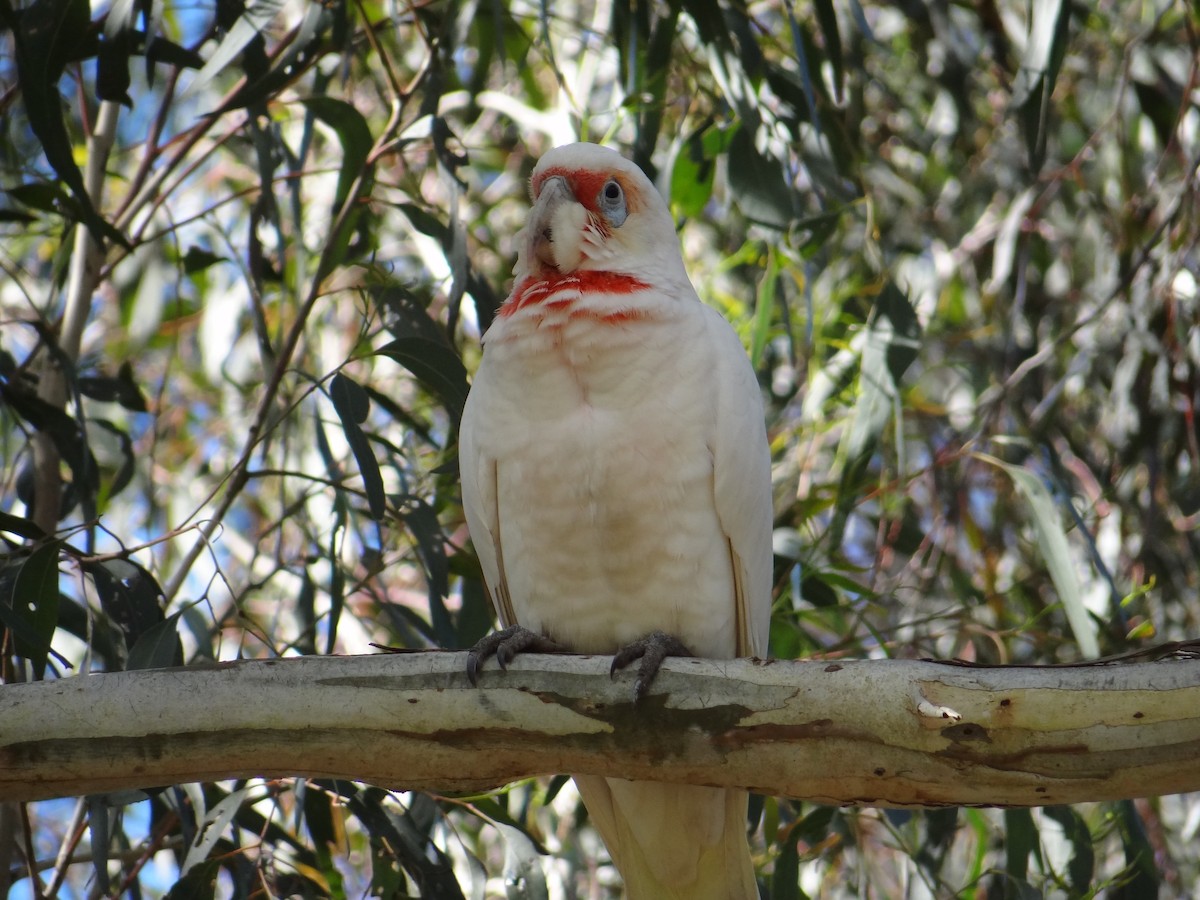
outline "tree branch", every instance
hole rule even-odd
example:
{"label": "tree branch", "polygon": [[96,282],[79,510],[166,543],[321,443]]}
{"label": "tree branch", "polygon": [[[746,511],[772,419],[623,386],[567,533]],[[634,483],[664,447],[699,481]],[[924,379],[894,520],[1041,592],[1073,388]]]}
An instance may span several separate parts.
{"label": "tree branch", "polygon": [[607,657],[522,656],[504,673],[489,664],[477,689],[468,685],[463,653],[424,652],[366,657],[311,657],[96,675],[0,687],[0,800],[26,800],[234,777],[298,775],[348,778],[399,789],[477,790],[536,775],[563,772],[731,786],[827,803],[873,805],[1041,805],[1137,797],[1200,790],[1200,659],[1062,668],[968,668],[914,661],[754,661],[668,660],[648,696],[635,708],[628,673],[609,681]]}

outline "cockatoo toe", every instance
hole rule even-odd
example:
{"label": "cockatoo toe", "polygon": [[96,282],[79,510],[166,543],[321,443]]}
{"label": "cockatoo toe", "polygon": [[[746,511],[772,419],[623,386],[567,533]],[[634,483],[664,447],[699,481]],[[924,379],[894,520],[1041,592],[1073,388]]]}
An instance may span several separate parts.
{"label": "cockatoo toe", "polygon": [[478,641],[468,653],[467,664],[467,676],[472,685],[476,685],[479,673],[483,664],[489,657],[494,656],[502,670],[506,670],[508,665],[519,653],[526,652],[557,653],[568,652],[563,646],[548,638],[519,625],[514,625],[487,635]]}
{"label": "cockatoo toe", "polygon": [[656,677],[664,660],[669,656],[684,657],[693,656],[692,652],[677,638],[662,631],[655,631],[622,647],[614,656],[610,669],[610,677],[615,677],[616,672],[624,668],[637,659],[641,659],[633,690],[635,705],[643,697]]}

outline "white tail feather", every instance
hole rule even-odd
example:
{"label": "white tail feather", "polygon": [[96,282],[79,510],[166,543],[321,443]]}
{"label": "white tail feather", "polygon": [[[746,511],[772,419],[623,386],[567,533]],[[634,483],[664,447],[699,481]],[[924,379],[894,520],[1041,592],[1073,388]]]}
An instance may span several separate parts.
{"label": "white tail feather", "polygon": [[698,786],[606,779],[596,776],[578,776],[574,779],[591,817],[625,883],[627,900],[755,900],[759,898],[746,832],[748,795],[744,792]]}

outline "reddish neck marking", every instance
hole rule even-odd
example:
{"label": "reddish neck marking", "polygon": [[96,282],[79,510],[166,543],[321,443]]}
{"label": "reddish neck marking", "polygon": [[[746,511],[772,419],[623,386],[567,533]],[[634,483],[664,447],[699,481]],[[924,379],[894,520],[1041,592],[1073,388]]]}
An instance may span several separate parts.
{"label": "reddish neck marking", "polygon": [[[569,274],[553,273],[548,275],[528,276],[515,287],[512,296],[498,311],[498,316],[507,317],[524,308],[540,305],[550,297],[565,289],[582,294],[588,293],[616,295],[627,295],[649,288],[649,284],[632,275],[603,271],[585,270]],[[569,304],[569,300],[561,297],[553,306]]]}

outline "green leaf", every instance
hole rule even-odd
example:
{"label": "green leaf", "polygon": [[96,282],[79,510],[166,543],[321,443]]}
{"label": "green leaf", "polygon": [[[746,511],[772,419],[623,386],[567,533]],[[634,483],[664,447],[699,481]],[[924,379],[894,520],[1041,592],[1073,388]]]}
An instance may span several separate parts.
{"label": "green leaf", "polygon": [[1037,536],[1037,545],[1041,552],[1083,658],[1097,658],[1100,654],[1095,624],[1083,602],[1082,591],[1060,515],[1050,492],[1041,478],[1029,469],[1007,463],[988,454],[976,453],[978,458],[1005,471],[1027,504],[1027,510]]}
{"label": "green leaf", "polygon": [[763,354],[770,338],[772,315],[776,307],[776,291],[779,284],[782,267],[774,247],[769,245],[766,265],[759,281],[751,337],[750,356],[752,363],[756,370],[760,368]]}
{"label": "green leaf", "polygon": [[840,92],[844,66],[841,40],[837,18],[833,5],[832,0],[814,0],[814,6],[823,39],[826,56],[833,71],[833,81],[836,91]]}
{"label": "green leaf", "polygon": [[133,560],[117,558],[96,562],[87,561],[83,565],[83,570],[92,577],[103,611],[124,635],[127,647],[132,648],[142,635],[161,624],[164,618],[162,607],[163,591],[153,575]]}
{"label": "green leaf", "polygon": [[91,843],[97,851],[91,860],[96,889],[100,896],[109,894],[108,852],[109,854],[112,819],[109,806],[101,795],[89,795],[86,800],[88,813],[87,819]]}
{"label": "green leaf", "polygon": [[466,370],[456,352],[442,340],[433,340],[421,335],[412,334],[404,337],[398,337],[377,350],[377,354],[389,357],[410,371],[426,389],[439,399],[450,414],[455,429],[461,419],[469,388]]}
{"label": "green leaf", "polygon": [[433,508],[422,498],[410,495],[401,498],[403,520],[417,542],[417,548],[427,582],[431,624],[440,647],[453,648],[456,634],[453,623],[443,600],[449,593],[449,568],[445,550],[445,537]]}
{"label": "green leaf", "polygon": [[859,373],[852,421],[838,452],[844,461],[838,496],[837,514],[831,528],[832,534],[839,535],[849,511],[857,500],[858,485],[894,412],[898,410],[900,382],[919,351],[921,331],[915,311],[907,297],[890,281],[880,293],[873,308],[866,328],[853,340],[851,349],[859,355]]}
{"label": "green leaf", "polygon": [[338,373],[333,376],[330,385],[330,395],[334,405],[343,421],[358,425],[366,421],[370,410],[370,401],[365,391],[354,381],[342,373]]}
{"label": "green leaf", "polygon": [[744,125],[733,136],[729,149],[728,168],[731,193],[742,213],[749,219],[760,224],[784,231],[797,216],[794,192],[785,174],[782,163],[777,159],[760,153],[754,143],[753,129]]}
{"label": "green leaf", "polygon": [[331,806],[333,798],[324,791],[314,790],[307,785],[303,795],[304,820],[314,847],[320,855],[323,850],[327,856],[328,846],[337,842],[337,831],[334,825],[334,818]]}
{"label": "green leaf", "polygon": [[799,245],[802,255],[807,259],[813,257],[835,233],[839,222],[846,211],[846,207],[840,207],[830,211],[802,218],[795,222],[791,232],[800,239]]}
{"label": "green leaf", "polygon": [[[407,289],[391,284],[371,291],[372,300],[392,314],[387,328],[396,339],[375,352],[392,358],[409,371],[424,388],[440,401],[450,415],[452,424],[457,429],[468,392],[467,371],[457,353],[446,338],[443,326],[431,317],[418,295]],[[468,282],[468,289],[477,296],[479,288],[474,282]],[[439,239],[446,237],[444,228]]]}
{"label": "green leaf", "polygon": [[44,677],[53,635],[57,626],[60,600],[58,563],[62,541],[53,540],[36,547],[18,566],[15,577],[2,579],[0,585],[11,584],[9,596],[0,595],[0,617],[13,633],[14,645],[17,654],[28,660],[33,668],[35,679],[40,680]]}
{"label": "green leaf", "polygon": [[334,520],[328,534],[327,557],[331,562],[328,589],[330,600],[326,638],[326,654],[333,653],[336,643],[337,631],[344,605],[344,591],[345,575],[342,566],[338,563],[342,538],[345,532],[348,514],[345,492],[340,483],[342,473],[329,445],[323,424],[318,417],[316,428],[317,449],[335,486],[333,501]]}
{"label": "green leaf", "polygon": [[363,388],[342,373],[337,373],[331,381],[329,395],[343,427],[343,431],[354,456],[363,480],[369,510],[373,519],[381,522],[386,512],[386,496],[378,462],[367,438],[360,426],[366,420],[371,402]]}
{"label": "green leaf", "polygon": [[779,854],[775,861],[774,871],[771,879],[770,896],[771,900],[801,900],[806,896],[799,885],[800,868],[799,840],[796,834],[797,828],[789,828],[779,843]]}
{"label": "green leaf", "polygon": [[215,899],[217,878],[222,864],[219,859],[207,859],[189,869],[187,873],[175,883],[165,895],[163,900],[211,900]]}
{"label": "green leaf", "polygon": [[1004,809],[1006,866],[1005,871],[1009,879],[1009,887],[1025,884],[1028,871],[1028,862],[1031,854],[1039,854],[1039,834],[1029,809]]}
{"label": "green leaf", "polygon": [[179,68],[189,68],[198,70],[204,66],[205,59],[193,50],[167,39],[161,35],[154,35],[147,38],[148,44],[144,49],[147,68],[147,75],[148,81],[153,71],[152,67],[160,63]]}
{"label": "green leaf", "polygon": [[1040,170],[1045,158],[1052,95],[1069,37],[1070,5],[1062,0],[1043,0],[1032,5],[1029,34],[1024,56],[1013,84],[1012,103],[1018,111],[1024,134],[1031,170],[1035,173]]}
{"label": "green leaf", "polygon": [[1189,104],[1183,103],[1183,91],[1171,76],[1159,66],[1156,73],[1159,77],[1153,82],[1134,78],[1132,83],[1139,105],[1143,113],[1152,123],[1160,143],[1165,146],[1170,145],[1182,114],[1189,108]]}
{"label": "green leaf", "polygon": [[810,845],[817,845],[823,841],[834,827],[838,811],[836,807],[828,806],[818,806],[802,818],[794,827],[794,836]]}
{"label": "green leaf", "polygon": [[[659,4],[652,30],[638,45],[641,58],[638,70],[642,76],[634,88],[638,98],[636,117],[636,133],[632,151],[633,159],[653,181],[658,175],[654,160],[654,152],[662,126],[665,112],[669,106],[666,96],[677,38],[680,3]],[[638,4],[639,11],[647,8],[642,4]]]}
{"label": "green leaf", "polygon": [[72,500],[63,504],[62,515],[70,510],[78,500],[78,495],[93,497],[98,485],[98,471],[96,461],[76,420],[63,410],[49,403],[18,382],[0,379],[0,399],[36,429],[50,437],[63,461],[67,463],[72,473],[71,494]]}
{"label": "green leaf", "polygon": [[130,649],[126,665],[127,671],[165,668],[183,665],[182,648],[178,632],[178,623],[181,613],[177,612],[143,632]]}
{"label": "green leaf", "polygon": [[1067,865],[1068,878],[1073,891],[1080,896],[1085,895],[1091,886],[1095,873],[1095,850],[1093,844],[1093,836],[1084,819],[1072,806],[1050,806],[1043,808],[1043,813],[1062,827],[1066,840],[1072,845],[1072,853]]}
{"label": "green leaf", "polygon": [[477,575],[473,577],[463,577],[461,584],[461,605],[455,621],[456,647],[470,647],[487,634],[491,628],[493,617],[491,605],[484,588],[482,578]]}
{"label": "green leaf", "polygon": [[88,422],[89,432],[89,446],[101,456],[96,468],[99,474],[99,461],[103,462],[106,471],[111,471],[111,477],[102,483],[98,478],[95,501],[101,513],[109,502],[131,482],[136,468],[136,453],[132,439],[128,433],[104,419],[93,419]]}
{"label": "green leaf", "polygon": [[419,232],[435,239],[444,247],[449,243],[449,230],[446,224],[424,208],[412,203],[400,203],[397,207],[409,220]]}
{"label": "green leaf", "polygon": [[38,218],[32,214],[19,211],[7,208],[0,208],[0,222],[9,223],[17,223],[28,226],[38,221]]}
{"label": "green leaf", "polygon": [[218,263],[226,261],[226,258],[194,245],[189,246],[182,260],[184,274],[192,275],[200,272]]}
{"label": "green leaf", "polygon": [[233,821],[239,810],[246,802],[250,787],[244,781],[237,788],[214,803],[206,801],[207,809],[201,809],[203,817],[197,828],[180,869],[185,874],[208,860],[227,829]]}
{"label": "green leaf", "polygon": [[299,593],[297,597],[297,616],[299,620],[299,631],[295,644],[296,649],[303,655],[313,655],[317,654],[316,643],[317,624],[316,605],[316,584],[306,566],[301,572],[301,584]]}
{"label": "green leaf", "polygon": [[693,135],[684,144],[674,159],[671,171],[670,192],[670,202],[675,218],[691,218],[700,215],[707,205],[712,193],[716,165],[703,157],[702,144],[697,135]]}
{"label": "green leaf", "polygon": [[[248,79],[213,115],[219,115],[234,109],[261,106],[277,98],[283,89],[294,82],[307,71],[328,45],[330,27],[336,24],[332,11],[336,8],[344,9],[344,3],[309,3],[304,7],[305,13],[293,39],[267,69],[265,54],[252,65],[242,62]],[[261,44],[261,32],[254,36],[255,44]]]}
{"label": "green leaf", "polygon": [[543,799],[544,806],[549,807],[562,789],[570,780],[569,776],[560,775],[556,775],[551,777],[548,781]]}
{"label": "green leaf", "polygon": [[493,822],[493,826],[502,838],[504,849],[504,863],[503,874],[506,885],[514,885],[520,888],[522,897],[536,898],[540,899],[549,897],[541,857],[545,853],[523,828],[518,826],[500,822]]}
{"label": "green leaf", "polygon": [[[324,791],[317,790],[307,783],[300,783],[297,788],[297,796],[303,803],[303,821],[309,832],[318,862],[319,878],[309,874],[308,878],[311,888],[321,892],[333,900],[347,897],[342,876],[334,862],[334,850],[338,845],[338,829],[335,824],[334,798]],[[324,884],[319,883],[323,878]]]}
{"label": "green leaf", "polygon": [[185,98],[195,95],[219,74],[236,61],[248,44],[263,33],[286,4],[286,0],[255,0],[242,8],[240,16],[227,31],[208,60],[191,81],[181,96]]}
{"label": "green leaf", "polygon": [[916,355],[919,345],[920,330],[913,310],[907,298],[890,282],[880,295],[863,336],[860,353],[860,367],[854,417],[845,448],[847,459],[855,464],[871,452],[890,418],[899,395],[899,381]]}
{"label": "green leaf", "polygon": [[951,849],[958,834],[960,811],[958,807],[949,807],[944,809],[924,810],[921,817],[925,828],[924,851],[920,856],[929,857],[931,862],[935,859],[944,859],[946,853]]}
{"label": "green leaf", "polygon": [[129,70],[129,63],[137,42],[137,33],[134,28],[137,10],[133,0],[114,0],[105,18],[102,38],[99,43],[96,61],[96,93],[100,99],[116,102],[132,108],[133,104],[128,92],[131,82]]}
{"label": "green leaf", "polygon": [[80,376],[77,381],[79,389],[84,395],[105,402],[116,402],[126,409],[136,412],[146,412],[148,409],[145,398],[133,377],[132,369],[128,363],[123,363],[117,376],[91,375]]}
{"label": "green leaf", "polygon": [[17,535],[31,541],[38,541],[45,537],[45,533],[36,523],[31,520],[0,510],[0,532],[6,532]]}
{"label": "green leaf", "polygon": [[921,326],[915,310],[908,298],[893,282],[888,282],[876,302],[875,313],[877,322],[886,322],[889,335],[886,351],[886,366],[893,383],[898,385],[911,364],[916,360],[920,348]]}
{"label": "green leaf", "polygon": [[836,608],[840,601],[838,593],[826,579],[818,575],[806,575],[801,578],[800,585],[800,599],[807,603],[815,608]]}
{"label": "green leaf", "polygon": [[[790,2],[788,4],[788,17],[794,51],[796,55],[798,77],[801,96],[803,100],[803,116],[812,126],[819,140],[823,139],[820,117],[816,97],[820,76],[820,56],[808,30],[797,21]],[[770,80],[773,85],[790,79],[777,77]]]}
{"label": "green leaf", "polygon": [[91,26],[89,0],[36,0],[17,17],[7,2],[3,6],[5,23],[12,30],[18,82],[29,126],[40,143],[47,160],[59,178],[72,192],[82,221],[100,245],[108,239],[128,248],[128,242],[112,225],[102,218],[93,205],[74,157],[73,147],[63,116],[64,103],[57,87],[67,63],[87,56],[96,38]]}
{"label": "green leaf", "polygon": [[854,410],[854,419],[846,444],[846,457],[855,464],[872,451],[892,415],[892,411],[900,395],[898,376],[907,366],[892,366],[892,355],[898,342],[905,343],[912,338],[904,333],[904,324],[881,305],[877,307],[863,334],[864,338],[859,358],[858,395]]}
{"label": "green leaf", "polygon": [[726,152],[736,129],[723,125],[712,125],[693,132],[678,149],[672,163],[670,187],[670,200],[674,214],[678,217],[695,217],[702,214],[711,197],[718,157]]}
{"label": "green leaf", "polygon": [[9,198],[17,201],[27,207],[49,213],[57,214],[66,213],[79,216],[79,207],[74,197],[63,189],[57,181],[34,181],[14,186],[5,190]]}
{"label": "green leaf", "polygon": [[331,219],[337,224],[335,233],[328,237],[315,280],[319,284],[327,274],[344,262],[349,244],[365,206],[361,201],[370,195],[373,178],[369,157],[374,142],[365,118],[350,103],[325,96],[307,98],[302,101],[310,112],[333,129],[338,136],[343,152],[341,165],[331,211]]}
{"label": "green leaf", "polygon": [[1151,898],[1160,896],[1161,878],[1157,865],[1155,851],[1148,839],[1144,823],[1133,801],[1123,800],[1118,802],[1115,816],[1124,851],[1126,868],[1122,875],[1124,879],[1120,896],[1132,898]]}
{"label": "green leaf", "polygon": [[102,619],[98,623],[92,610],[85,605],[86,601],[64,595],[60,602],[58,628],[88,645],[92,655],[107,671],[122,671],[127,655],[127,649],[123,641],[118,639],[117,630]]}
{"label": "green leaf", "polygon": [[353,794],[344,793],[346,807],[362,824],[370,835],[372,845],[380,844],[388,847],[391,853],[376,862],[377,868],[381,864],[389,870],[388,883],[394,883],[394,876],[388,863],[388,857],[398,862],[411,877],[417,888],[416,894],[406,891],[406,895],[444,898],[451,900],[463,897],[449,859],[419,826],[413,809],[425,813],[426,819],[432,819],[432,812],[421,807],[433,803],[426,795],[413,794],[410,809],[402,814],[384,806],[384,798],[389,796],[379,789],[369,788]]}

